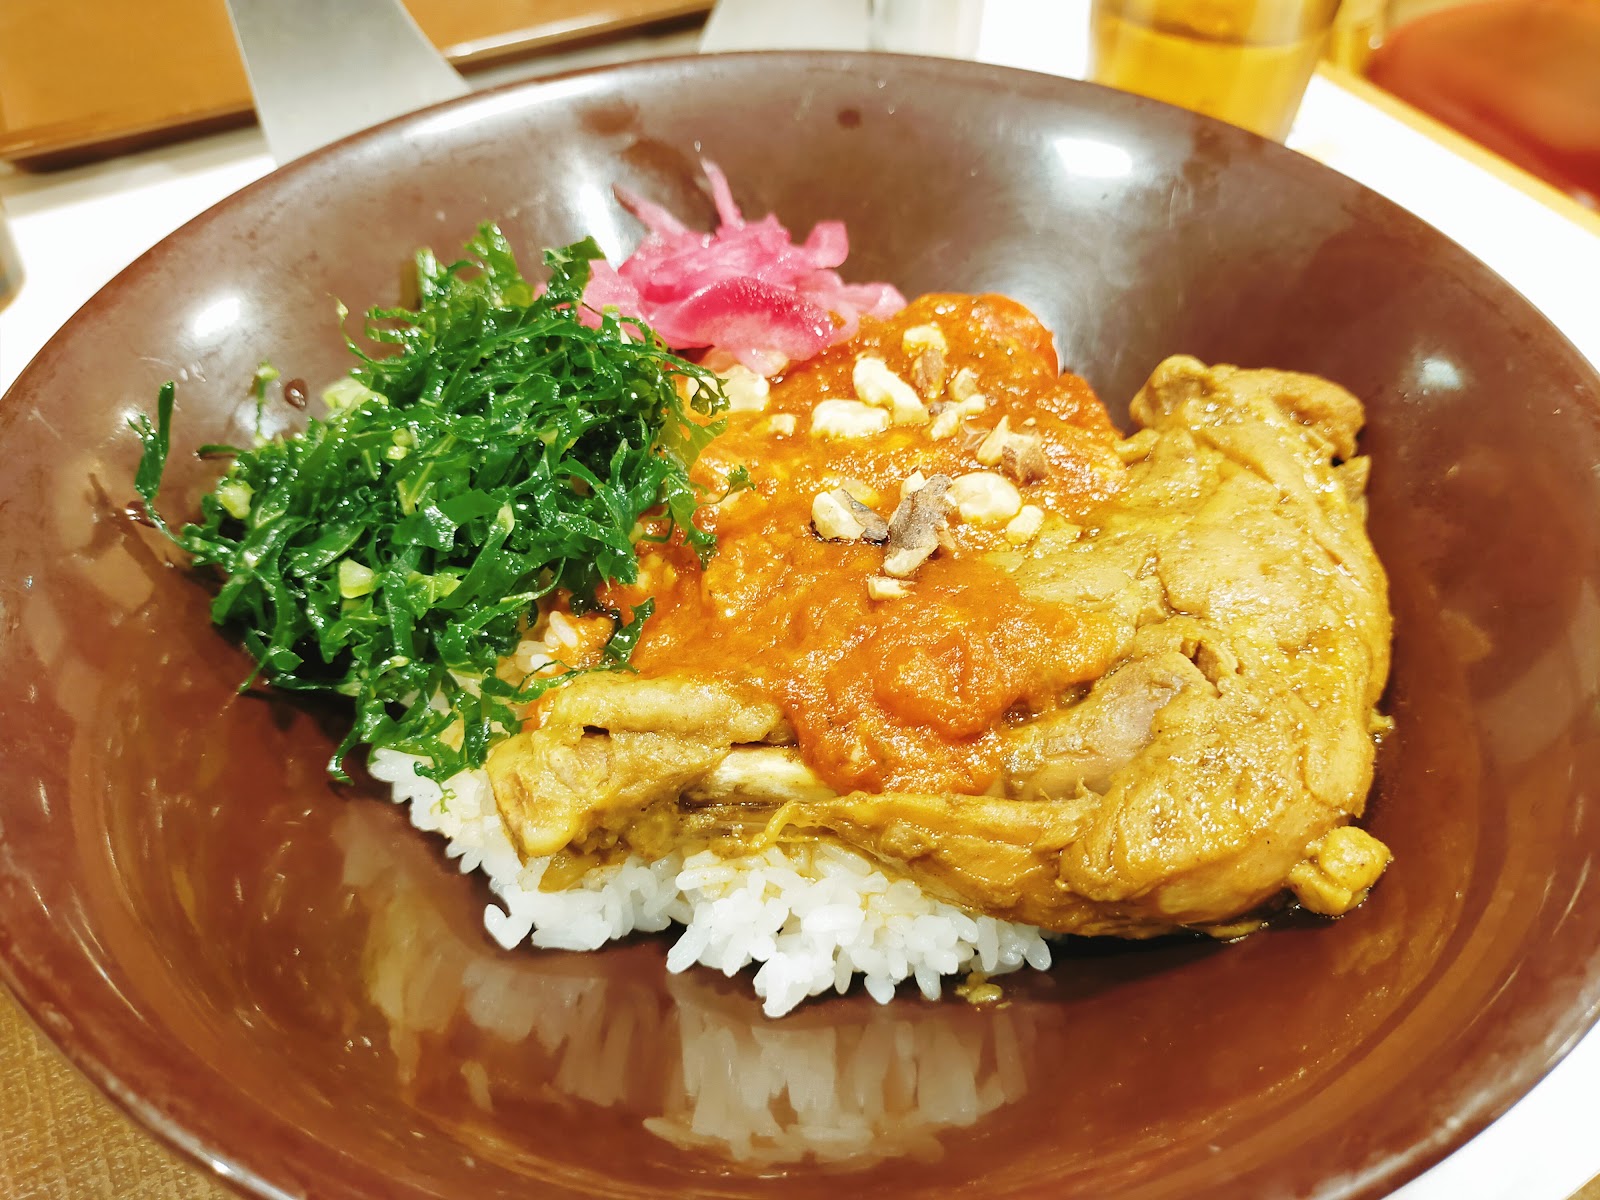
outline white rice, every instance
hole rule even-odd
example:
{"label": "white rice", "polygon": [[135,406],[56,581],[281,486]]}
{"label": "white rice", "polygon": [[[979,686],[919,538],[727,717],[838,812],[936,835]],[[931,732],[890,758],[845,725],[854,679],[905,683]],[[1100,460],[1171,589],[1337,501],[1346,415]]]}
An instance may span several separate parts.
{"label": "white rice", "polygon": [[1044,971],[1051,963],[1050,948],[1038,928],[974,915],[926,895],[912,881],[890,879],[859,854],[828,844],[773,848],[733,859],[707,851],[646,862],[639,858],[592,870],[570,888],[547,892],[537,886],[549,860],[521,863],[503,828],[485,772],[466,770],[441,785],[414,773],[422,758],[378,749],[368,765],[373,776],[391,785],[393,801],[408,805],[412,824],[446,838],[446,853],[464,873],[481,869],[500,903],[485,906],[485,929],[508,951],[525,942],[544,949],[593,950],[636,931],[655,932],[681,926],[667,957],[668,970],[679,973],[698,963],[732,976],[751,963],[759,963],[752,982],[768,1016],[777,1017],[831,988],[842,994],[858,974],[871,997],[887,1004],[899,983],[911,979],[927,999],[939,998],[942,978],[978,970],[991,977],[1028,966]]}

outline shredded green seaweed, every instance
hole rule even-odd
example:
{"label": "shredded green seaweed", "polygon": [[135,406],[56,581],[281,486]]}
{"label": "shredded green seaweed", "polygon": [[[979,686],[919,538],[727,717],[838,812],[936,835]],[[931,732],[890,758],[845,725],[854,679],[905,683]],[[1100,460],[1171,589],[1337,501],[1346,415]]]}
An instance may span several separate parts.
{"label": "shredded green seaweed", "polygon": [[[202,498],[200,519],[174,532],[155,509],[167,457],[175,390],[170,381],[159,392],[155,424],[143,413],[131,422],[144,447],[134,484],[156,526],[200,566],[215,568],[223,579],[210,610],[214,623],[236,625],[258,666],[241,690],[260,676],[282,690],[334,692],[353,700],[356,718],[327,767],[342,780],[345,754],[360,743],[426,756],[435,779],[482,764],[493,741],[518,727],[511,705],[531,701],[579,671],[506,682],[495,671],[525,633],[539,599],[563,589],[579,611],[595,611],[601,584],[636,580],[638,522],[661,511],[704,560],[714,551],[714,538],[693,523],[700,496],[688,469],[722,423],[691,418],[680,397],[679,378],[690,377],[693,410],[706,418],[727,408],[717,376],[672,354],[645,325],[609,311],[579,319],[591,261],[602,256],[592,239],[544,254],[551,278],[541,294],[524,278],[500,229],[484,224],[461,261],[443,267],[427,249],[417,253],[417,308],[372,309],[365,323],[366,337],[393,350],[375,358],[345,335],[360,364],[324,394],[330,411],[299,434],[264,441],[253,448],[203,447],[234,459],[215,489]],[[652,608],[646,602],[616,624],[597,669],[624,669]]]}

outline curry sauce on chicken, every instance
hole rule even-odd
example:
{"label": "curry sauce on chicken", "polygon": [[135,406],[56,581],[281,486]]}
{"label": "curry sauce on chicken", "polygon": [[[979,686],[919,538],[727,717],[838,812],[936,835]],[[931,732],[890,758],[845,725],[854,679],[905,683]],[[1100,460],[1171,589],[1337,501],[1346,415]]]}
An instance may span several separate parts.
{"label": "curry sauce on chicken", "polygon": [[[695,467],[695,480],[720,501],[701,512],[719,547],[707,566],[664,526],[640,528],[638,580],[600,597],[625,614],[651,602],[628,673],[585,673],[547,694],[486,764],[506,830],[523,858],[556,856],[540,886],[557,888],[598,862],[694,846],[732,854],[771,844],[822,839],[846,846],[964,908],[1065,933],[1143,937],[1185,928],[1234,935],[1288,892],[1310,910],[1336,916],[1359,902],[1390,859],[1383,844],[1357,828],[1372,778],[1391,631],[1384,575],[1366,535],[1360,402],[1335,384],[1312,376],[1167,359],[1132,402],[1136,433],[1123,437],[1084,381],[1060,372],[1048,331],[1024,308],[1004,298],[933,295],[769,381],[737,368],[728,378],[733,411]],[[583,665],[611,633],[611,620],[555,608],[546,637],[566,668]]]}

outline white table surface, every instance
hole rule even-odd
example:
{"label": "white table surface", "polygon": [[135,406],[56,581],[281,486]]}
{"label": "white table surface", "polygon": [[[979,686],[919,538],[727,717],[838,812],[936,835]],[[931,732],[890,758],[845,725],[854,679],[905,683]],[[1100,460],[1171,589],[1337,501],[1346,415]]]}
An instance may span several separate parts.
{"label": "white table surface", "polygon": [[[193,216],[272,169],[259,131],[249,129],[215,136],[46,176],[0,171],[0,195],[27,274],[22,294],[0,316],[0,391],[7,387],[48,338],[91,294],[144,250]],[[1541,309],[1593,361],[1600,363],[1600,239],[1553,210],[1325,79],[1314,78],[1288,143],[1409,208],[1477,255]],[[1600,1031],[1587,1036],[1557,1068],[1505,1116],[1449,1158],[1394,1194],[1395,1200],[1565,1200],[1600,1170]],[[1083,72],[1084,0],[989,0],[975,55],[987,61],[1070,76]],[[859,47],[865,35],[860,0],[820,0],[774,6],[764,0],[724,0],[705,33],[708,50],[757,45]],[[700,39],[694,33],[621,41],[474,78],[474,84],[644,55],[694,52]]]}

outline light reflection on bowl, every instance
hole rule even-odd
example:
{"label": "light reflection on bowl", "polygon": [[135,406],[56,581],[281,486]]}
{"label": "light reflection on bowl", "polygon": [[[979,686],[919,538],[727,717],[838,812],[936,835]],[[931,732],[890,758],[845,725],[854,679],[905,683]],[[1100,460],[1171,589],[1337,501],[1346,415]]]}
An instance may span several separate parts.
{"label": "light reflection on bowl", "polygon": [[[386,831],[354,807],[336,822],[334,836],[343,854],[343,878],[369,916],[360,966],[366,995],[386,1021],[400,1085],[417,1087],[427,1039],[451,1038],[465,1021],[472,1026],[477,1053],[461,1061],[460,1086],[478,1108],[491,1113],[499,1097],[481,1055],[526,1059],[525,1081],[540,1081],[573,1100],[640,1113],[643,1128],[677,1147],[706,1149],[745,1165],[772,1166],[809,1160],[860,1169],[901,1156],[933,1161],[942,1155],[940,1132],[972,1126],[980,1118],[1024,1098],[1030,1081],[1027,1052],[1034,1026],[1031,1007],[1003,1002],[977,1010],[959,1001],[853,1008],[847,1020],[767,1020],[756,1005],[698,970],[668,979],[666,1007],[647,992],[622,986],[592,956],[543,953],[542,971],[528,971],[531,956],[505,954],[486,938],[466,939],[442,917],[420,872],[438,870],[433,863],[395,855]],[[665,1057],[672,1065],[665,1075],[637,1069],[649,1057]]]}

